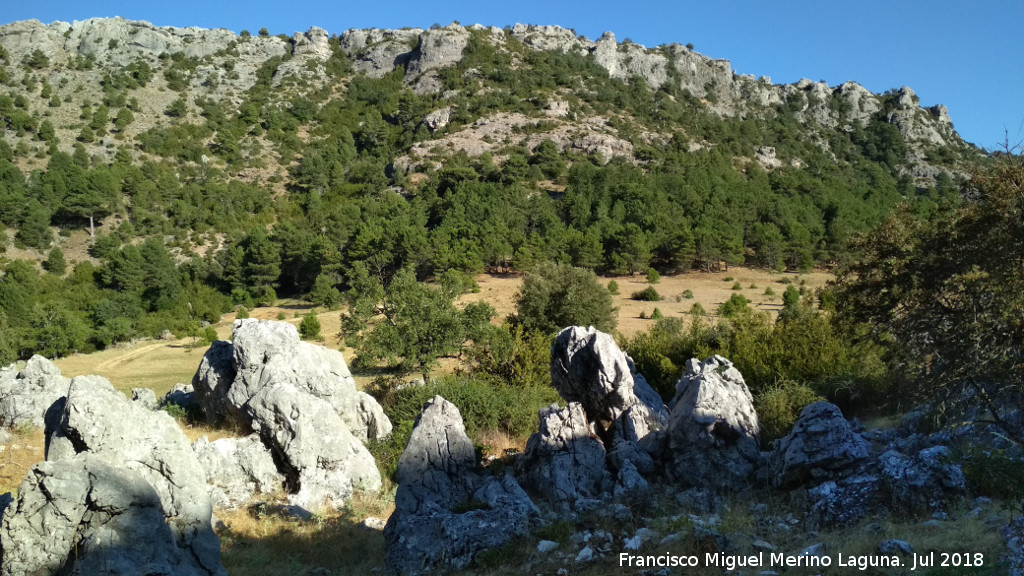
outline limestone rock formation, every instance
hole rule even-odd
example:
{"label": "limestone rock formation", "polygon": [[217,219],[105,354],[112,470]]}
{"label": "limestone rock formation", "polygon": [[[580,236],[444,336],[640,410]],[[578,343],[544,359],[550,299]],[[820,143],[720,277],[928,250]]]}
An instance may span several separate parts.
{"label": "limestone rock formation", "polygon": [[25,423],[39,428],[44,425],[44,416],[48,408],[57,400],[67,393],[70,379],[63,377],[60,371],[50,360],[35,354],[26,364],[23,370],[15,377],[12,369],[6,367],[0,376],[0,427],[14,427]]}
{"label": "limestone rock formation", "polygon": [[733,490],[740,490],[750,487],[754,479],[760,456],[758,445],[759,423],[751,394],[738,370],[726,359],[720,356],[713,356],[702,362],[692,359],[687,362],[686,370],[677,383],[668,426],[665,432],[664,460],[670,476],[681,482],[700,487]]}
{"label": "limestone rock formation", "polygon": [[42,462],[31,469],[19,488],[17,500],[8,507],[0,524],[0,544],[3,554],[0,564],[0,575],[13,576],[32,574],[105,574],[123,576],[158,574],[181,576],[221,576],[226,574],[219,564],[219,546],[207,549],[204,542],[181,538],[166,521],[167,503],[141,472],[113,465],[105,458],[88,454],[73,459]]}
{"label": "limestone rock formation", "polygon": [[613,479],[606,467],[606,453],[604,445],[591,431],[581,404],[573,402],[560,410],[556,403],[539,411],[540,430],[529,437],[524,454],[517,462],[518,477],[525,487],[554,503],[563,502],[571,504],[583,499],[598,499],[611,490]]}
{"label": "limestone rock formation", "polygon": [[81,376],[72,379],[66,397],[56,402],[47,413],[47,460],[53,462],[77,461],[86,457],[103,462],[110,466],[135,475],[148,484],[159,498],[163,516],[179,547],[190,551],[196,562],[212,572],[219,570],[219,542],[211,527],[212,509],[202,469],[184,434],[173,419],[164,412],[150,410],[129,400],[99,376]]}
{"label": "limestone rock formation", "polygon": [[205,437],[197,440],[191,445],[205,473],[212,503],[216,508],[232,508],[244,503],[254,495],[273,493],[281,489],[285,479],[278,471],[271,454],[256,434],[241,438],[223,438],[211,442]]}
{"label": "limestone rock formation", "polygon": [[810,504],[807,514],[808,524],[812,527],[825,527],[848,526],[854,524],[862,519],[881,502],[881,484],[879,476],[870,474],[859,474],[837,481],[827,481],[809,490],[808,495]]}
{"label": "limestone rock formation", "polygon": [[852,467],[870,455],[870,444],[860,435],[853,430],[836,405],[826,402],[818,402],[804,408],[790,433],[785,437],[775,441],[771,457],[772,481],[776,487],[788,487],[807,481],[816,483],[840,477],[850,471]]}
{"label": "limestone rock formation", "polygon": [[526,536],[540,513],[510,474],[500,478],[479,476],[475,470],[475,454],[472,443],[466,435],[461,415],[454,405],[438,396],[426,404],[417,420],[408,444],[399,462],[396,476],[399,483],[396,495],[396,508],[384,530],[388,566],[399,575],[419,575],[447,569],[460,570],[469,566],[481,551],[505,545],[514,538]]}
{"label": "limestone rock formation", "polygon": [[374,460],[363,444],[354,436],[327,401],[307,393],[290,384],[280,384],[261,388],[246,406],[253,426],[280,464],[290,492],[289,500],[292,504],[313,510],[325,505],[342,505],[356,489],[375,491],[380,490],[381,480]]}
{"label": "limestone rock formation", "polygon": [[915,456],[908,456],[894,450],[885,451],[879,458],[880,474],[897,510],[915,512],[928,512],[945,511],[950,501],[962,495],[965,489],[965,478],[959,465],[949,462],[950,450],[944,446],[935,446],[920,451]]}
{"label": "limestone rock formation", "polygon": [[631,363],[618,347],[611,336],[595,329],[575,326],[564,329],[559,333],[553,345],[550,370],[553,385],[567,402],[577,402],[581,404],[589,422],[597,424],[599,436],[620,417],[627,416],[631,421],[637,441],[664,425],[666,412],[664,406],[645,380],[641,380],[638,386],[631,369]]}
{"label": "limestone rock formation", "polygon": [[1018,517],[1001,531],[1003,537],[1008,551],[1002,557],[1003,564],[1007,567],[1009,576],[1024,576],[1024,517]]}
{"label": "limestone rock formation", "polygon": [[204,357],[193,380],[196,395],[208,419],[215,421],[224,418],[252,426],[246,406],[263,388],[287,384],[329,403],[353,435],[362,440],[383,438],[391,432],[391,424],[375,400],[356,388],[341,352],[301,341],[295,327],[287,323],[246,319],[236,321],[233,330],[233,342],[215,342]]}

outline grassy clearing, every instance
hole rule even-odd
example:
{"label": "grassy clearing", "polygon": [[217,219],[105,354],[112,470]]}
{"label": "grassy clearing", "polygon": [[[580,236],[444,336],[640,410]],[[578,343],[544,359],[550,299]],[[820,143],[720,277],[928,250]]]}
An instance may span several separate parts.
{"label": "grassy clearing", "polygon": [[290,574],[305,574],[314,569],[323,568],[335,575],[362,576],[384,568],[384,542],[382,532],[359,525],[370,516],[386,520],[394,510],[393,488],[385,491],[382,496],[367,494],[356,494],[349,506],[335,510],[324,510],[310,521],[303,522],[277,514],[269,514],[260,509],[241,509],[234,511],[222,511],[217,513],[224,526],[218,529],[224,566],[232,575],[272,576]]}

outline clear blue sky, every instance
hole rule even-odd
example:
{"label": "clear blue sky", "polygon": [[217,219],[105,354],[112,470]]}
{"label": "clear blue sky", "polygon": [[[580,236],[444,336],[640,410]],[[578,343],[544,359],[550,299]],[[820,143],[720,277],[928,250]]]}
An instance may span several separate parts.
{"label": "clear blue sky", "polygon": [[853,79],[875,93],[907,84],[917,92],[924,105],[945,104],[959,132],[967,140],[990,149],[997,149],[1007,129],[1012,142],[1024,139],[1024,0],[861,0],[845,2],[832,0],[741,0],[663,1],[453,0],[447,2],[282,0],[145,2],[122,0],[0,0],[0,23],[34,18],[44,22],[81,20],[92,17],[117,16],[148,21],[161,26],[194,26],[256,31],[265,26],[274,34],[300,32],[314,25],[339,34],[349,28],[427,27],[454,21],[502,26],[517,23],[558,24],[594,39],[606,30],[649,46],[672,42],[693,43],[697,50],[712,57],[729,59],[738,73],[770,76],[774,82],[793,82],[805,77],[834,85]]}

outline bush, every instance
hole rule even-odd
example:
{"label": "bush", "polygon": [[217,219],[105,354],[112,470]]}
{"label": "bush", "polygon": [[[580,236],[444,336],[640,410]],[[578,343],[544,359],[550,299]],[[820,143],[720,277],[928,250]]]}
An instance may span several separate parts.
{"label": "bush", "polygon": [[694,294],[692,290],[691,289],[687,289],[682,293],[682,297],[688,299],[692,299],[694,298]]}
{"label": "bush", "polygon": [[524,327],[527,331],[536,330],[547,333],[552,333],[572,325],[591,326],[605,332],[611,332],[616,326],[615,311],[611,294],[598,280],[592,271],[563,264],[543,263],[527,276],[515,299],[516,311],[513,322]]}
{"label": "bush", "polygon": [[619,290],[619,286],[616,280],[613,279],[608,282],[607,287],[608,292],[612,295],[618,295],[620,294]]}
{"label": "bush", "polygon": [[648,287],[643,290],[635,292],[631,295],[631,299],[641,301],[660,301],[664,298],[652,287]]}
{"label": "bush", "polygon": [[696,302],[692,305],[689,313],[693,316],[706,316],[706,311],[702,305],[698,302]]}
{"label": "bush", "polygon": [[237,311],[236,319],[247,319],[250,317],[248,309],[244,306],[240,306]]}
{"label": "bush", "polygon": [[660,282],[660,275],[658,271],[653,268],[648,268],[646,276],[648,284],[656,284]]}
{"label": "bush", "polygon": [[755,405],[762,428],[761,442],[767,446],[771,441],[782,437],[789,433],[803,408],[810,404],[824,400],[811,388],[805,384],[787,380],[771,386],[755,397]]}
{"label": "bush", "polygon": [[207,326],[204,330],[203,334],[205,342],[212,343],[218,340],[219,338],[215,328],[212,326]]}
{"label": "bush", "polygon": [[299,326],[299,333],[303,339],[320,339],[321,324],[317,316],[314,312],[310,311],[303,318]]}
{"label": "bush", "polygon": [[1012,457],[1002,450],[986,451],[974,446],[969,446],[959,458],[968,487],[973,494],[1009,500],[1024,500],[1024,460]]}
{"label": "bush", "polygon": [[425,403],[436,395],[440,395],[460,409],[468,436],[478,438],[480,433],[489,430],[498,430],[514,438],[525,438],[536,428],[538,409],[560,400],[557,392],[549,386],[511,386],[490,377],[469,377],[457,375],[433,379],[427,384],[398,387],[399,381],[380,377],[371,384],[370,391],[378,399],[394,426],[391,436],[384,441],[371,443],[370,448],[383,474],[393,479],[398,460],[408,441],[415,421]]}
{"label": "bush", "polygon": [[736,291],[742,290],[742,286],[739,282],[735,282],[732,286],[731,290]]}
{"label": "bush", "polygon": [[776,295],[775,291],[773,290],[771,286],[768,287],[767,286],[763,294],[770,297]]}
{"label": "bush", "polygon": [[660,320],[664,318],[663,314],[658,307],[655,307],[650,317],[650,319],[655,320]]}
{"label": "bush", "polygon": [[752,302],[741,294],[732,294],[732,296],[718,308],[718,315],[722,317],[733,317]]}

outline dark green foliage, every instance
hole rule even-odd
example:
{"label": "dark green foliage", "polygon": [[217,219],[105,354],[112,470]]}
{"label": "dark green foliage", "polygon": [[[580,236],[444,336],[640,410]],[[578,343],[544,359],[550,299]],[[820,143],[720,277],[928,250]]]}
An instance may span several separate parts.
{"label": "dark green foliage", "polygon": [[56,247],[55,247],[50,250],[46,261],[43,264],[44,269],[53,274],[61,277],[67,270],[67,263],[64,256],[63,251]]}
{"label": "dark green foliage", "polygon": [[184,117],[187,113],[188,109],[187,102],[184,97],[180,97],[167,106],[165,110],[165,114],[173,118],[177,118]]}
{"label": "dark green foliage", "polygon": [[[906,210],[893,215],[887,223],[858,244],[864,256],[842,272],[834,300],[842,319],[867,341],[881,342],[890,352],[891,365],[919,392],[930,399],[962,396],[965,385],[998,421],[1000,397],[1019,398],[1024,367],[1019,351],[1024,343],[1024,250],[1019,239],[1024,237],[1024,195],[1024,163],[1019,156],[1004,156],[989,170],[978,175],[970,184],[972,201],[950,215],[930,221],[917,220]],[[1019,442],[1024,440],[1010,429],[1003,430]],[[865,322],[870,328],[857,326]]]}
{"label": "dark green foliage", "polygon": [[748,309],[748,307],[751,302],[750,300],[741,294],[732,294],[728,300],[718,307],[718,315],[722,317],[733,317]]}
{"label": "dark green foliage", "polygon": [[526,276],[522,286],[515,299],[516,309],[514,323],[522,326],[525,330],[552,333],[572,325],[593,326],[602,331],[611,332],[616,324],[611,295],[591,271],[562,264],[542,263]]}
{"label": "dark green foliage", "polygon": [[236,319],[247,319],[250,317],[248,309],[244,306],[240,306],[237,310]]}
{"label": "dark green foliage", "polygon": [[461,311],[454,306],[453,299],[457,294],[444,288],[439,288],[418,282],[411,270],[403,269],[393,277],[383,291],[380,308],[383,318],[369,331],[360,349],[361,362],[383,360],[406,371],[416,370],[422,373],[425,380],[429,380],[429,371],[436,363],[439,357],[457,353],[467,341],[484,333],[495,310],[486,303],[471,304]]}
{"label": "dark green foliage", "polygon": [[631,299],[641,301],[661,301],[663,298],[654,287],[650,286],[632,294],[631,295]]}
{"label": "dark green foliage", "polygon": [[299,327],[299,333],[302,338],[308,340],[320,339],[321,324],[317,315],[312,311],[304,315]]}
{"label": "dark green foliage", "polygon": [[608,292],[612,295],[619,295],[619,286],[617,282],[613,279],[608,282],[607,286]]}
{"label": "dark green foliage", "polygon": [[660,275],[657,270],[653,268],[649,268],[646,275],[647,281],[650,284],[656,284],[660,282]]}
{"label": "dark green foliage", "polygon": [[23,65],[27,68],[34,70],[39,70],[45,68],[47,68],[50,64],[49,58],[39,49],[37,49],[23,59]]}

